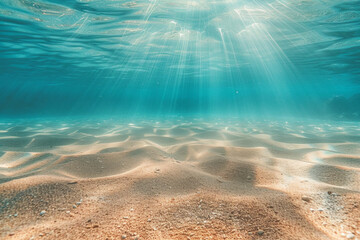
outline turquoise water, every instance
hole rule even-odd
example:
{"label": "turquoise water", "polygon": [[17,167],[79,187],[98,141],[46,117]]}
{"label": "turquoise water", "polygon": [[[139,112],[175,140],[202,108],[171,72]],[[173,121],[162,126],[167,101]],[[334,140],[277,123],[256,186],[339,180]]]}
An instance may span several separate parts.
{"label": "turquoise water", "polygon": [[0,239],[125,239],[151,239],[317,239],[360,239],[360,70],[360,0],[0,0]]}
{"label": "turquoise water", "polygon": [[138,1],[94,0],[0,0],[0,114],[1,118],[94,117],[184,117],[190,116],[201,117],[316,118],[351,120],[360,120],[360,1],[328,0],[317,1],[303,0],[232,1],[208,0],[178,1],[162,0]]}

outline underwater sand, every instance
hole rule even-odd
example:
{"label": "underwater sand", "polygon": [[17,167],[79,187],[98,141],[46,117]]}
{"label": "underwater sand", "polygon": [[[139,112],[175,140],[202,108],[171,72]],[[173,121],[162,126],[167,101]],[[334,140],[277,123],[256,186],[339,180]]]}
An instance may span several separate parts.
{"label": "underwater sand", "polygon": [[[164,122],[140,122],[131,123],[123,121],[79,122],[19,122],[0,125],[0,239],[239,239],[345,239],[349,237],[360,238],[360,129],[359,123],[329,122],[242,121],[237,120],[205,122],[201,120],[187,121],[180,120]],[[41,217],[41,211],[47,211]]]}

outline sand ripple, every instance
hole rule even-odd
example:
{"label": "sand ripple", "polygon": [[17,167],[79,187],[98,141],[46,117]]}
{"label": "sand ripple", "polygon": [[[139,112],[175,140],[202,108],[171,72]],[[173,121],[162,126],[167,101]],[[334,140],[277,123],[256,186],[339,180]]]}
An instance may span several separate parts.
{"label": "sand ripple", "polygon": [[153,122],[135,124],[110,122],[102,123],[70,123],[14,124],[2,125],[0,140],[0,181],[4,182],[33,175],[58,175],[74,178],[93,178],[113,176],[123,174],[162,162],[164,164],[178,163],[188,168],[224,181],[230,181],[265,185],[270,188],[283,189],[292,185],[300,179],[306,179],[317,184],[318,187],[330,185],[360,192],[360,188],[356,183],[360,178],[360,127],[355,124],[345,123],[319,123],[293,122],[239,122],[204,123],[195,121],[177,124]]}
{"label": "sand ripple", "polygon": [[[195,120],[191,121],[161,122],[135,122],[129,123],[112,121],[94,122],[81,122],[13,123],[0,125],[0,227],[0,237],[14,237],[18,239],[28,239],[48,227],[47,235],[43,239],[103,239],[103,232],[109,233],[109,239],[120,238],[124,231],[141,233],[142,239],[198,239],[209,237],[222,240],[225,233],[228,239],[253,239],[259,229],[264,229],[263,239],[340,239],[343,232],[356,232],[359,227],[360,155],[360,126],[355,123],[335,122],[331,123],[263,121],[259,122],[235,121],[203,122]],[[97,224],[99,228],[89,228],[89,218]],[[302,195],[312,196],[310,202],[302,201]],[[84,199],[80,207],[73,208],[74,202]],[[39,212],[46,209],[47,213],[45,217],[39,217]],[[8,217],[16,212],[18,217]],[[124,220],[121,216],[131,216]],[[126,225],[118,223],[126,220]]]}

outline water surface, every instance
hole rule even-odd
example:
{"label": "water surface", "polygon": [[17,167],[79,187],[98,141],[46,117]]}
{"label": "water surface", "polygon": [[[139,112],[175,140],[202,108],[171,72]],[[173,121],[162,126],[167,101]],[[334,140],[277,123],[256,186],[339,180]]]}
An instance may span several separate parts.
{"label": "water surface", "polygon": [[97,116],[117,116],[150,115],[154,116],[179,115],[217,116],[221,115],[240,116],[298,116],[350,119],[359,119],[360,99],[359,95],[360,43],[360,1],[329,0],[315,1],[294,0],[238,1],[200,0],[188,1],[152,0],[148,1],[86,0],[71,1],[49,0],[1,0],[0,5],[0,86],[2,90],[0,97],[0,113],[2,117]]}

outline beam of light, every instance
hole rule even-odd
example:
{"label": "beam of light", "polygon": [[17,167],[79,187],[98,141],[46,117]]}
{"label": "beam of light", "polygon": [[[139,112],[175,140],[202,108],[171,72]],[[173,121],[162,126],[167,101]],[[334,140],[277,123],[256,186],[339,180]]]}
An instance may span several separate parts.
{"label": "beam of light", "polygon": [[[316,106],[315,101],[319,99],[315,92],[327,81],[332,81],[331,88],[326,93],[322,100],[342,91],[349,94],[358,90],[350,84],[341,89],[336,89],[336,76],[342,79],[356,76],[356,53],[344,52],[349,48],[356,49],[357,40],[341,31],[341,26],[349,26],[354,33],[358,28],[350,23],[359,21],[355,15],[341,12],[338,1],[259,1],[255,0],[241,1],[217,1],[199,0],[179,2],[154,0],[133,2],[123,1],[82,1],[77,3],[44,0],[34,4],[28,1],[15,2],[3,0],[1,13],[4,20],[0,26],[10,36],[2,35],[2,57],[11,69],[29,69],[28,74],[33,73],[43,77],[66,69],[66,76],[56,78],[61,85],[63,79],[77,79],[79,96],[72,106],[74,113],[92,95],[92,105],[105,107],[112,100],[119,103],[119,113],[124,108],[134,112],[142,110],[151,99],[157,103],[153,106],[156,112],[176,112],[179,105],[186,102],[190,108],[237,112],[250,109],[261,112],[276,106],[284,111],[298,107],[298,101],[292,95],[294,89],[300,90],[305,102],[314,102],[303,107]],[[58,83],[44,84],[42,92]],[[150,94],[151,90],[157,91],[155,97]],[[314,83],[306,79],[321,79]],[[23,87],[19,87],[17,91],[24,92]],[[327,57],[331,54],[337,54],[334,58]],[[353,60],[346,60],[345,55]]]}

